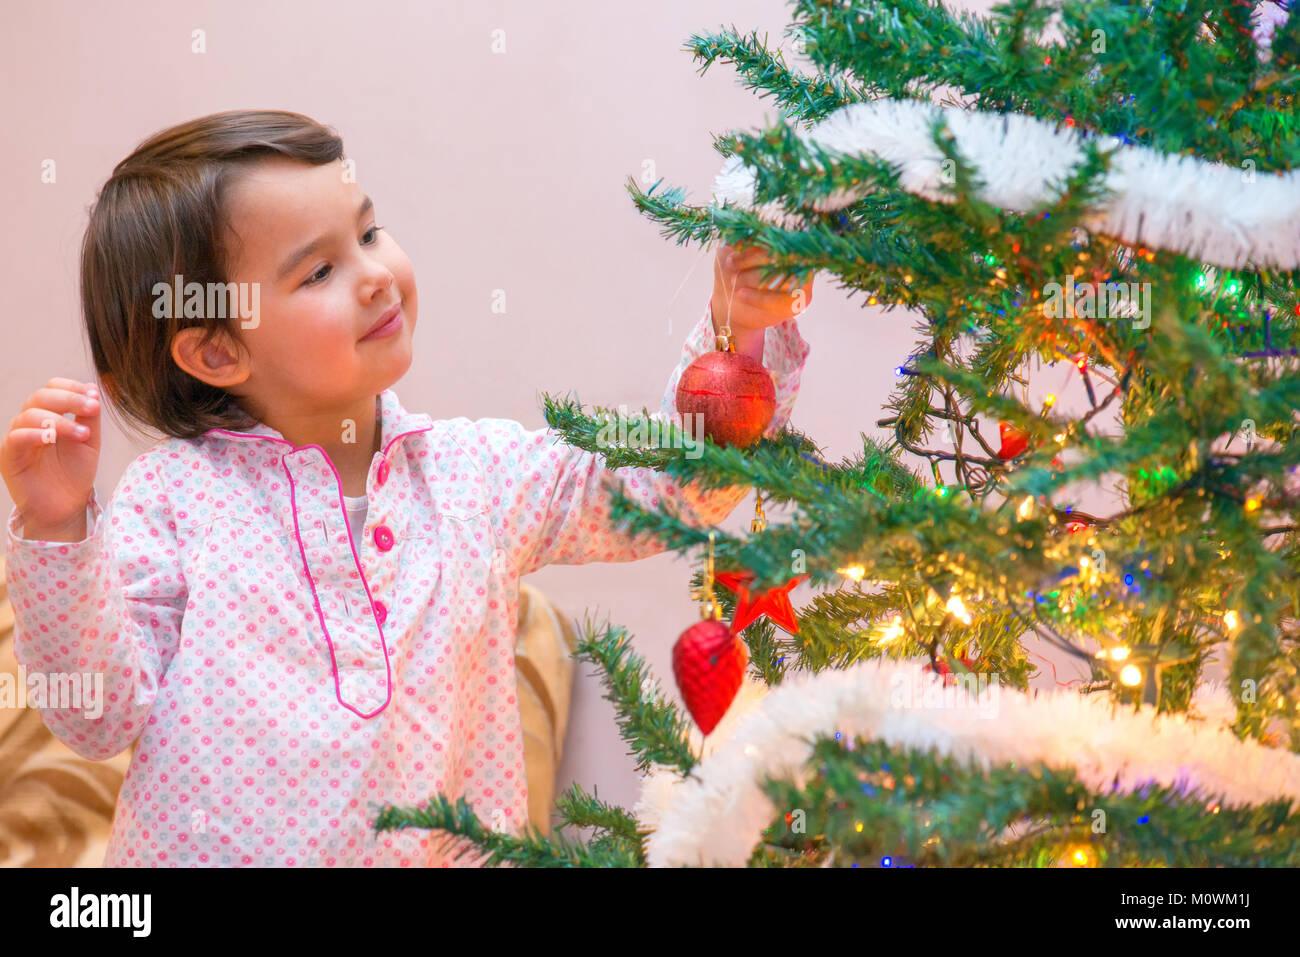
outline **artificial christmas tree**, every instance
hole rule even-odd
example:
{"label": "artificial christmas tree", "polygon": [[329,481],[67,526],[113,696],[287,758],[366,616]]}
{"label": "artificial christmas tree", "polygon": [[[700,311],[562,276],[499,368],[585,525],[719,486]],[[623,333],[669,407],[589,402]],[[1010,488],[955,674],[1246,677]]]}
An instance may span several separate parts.
{"label": "artificial christmas tree", "polygon": [[[1180,4],[1014,0],[979,18],[924,0],[797,0],[792,31],[817,72],[799,75],[755,37],[724,32],[691,38],[698,60],[729,62],[786,113],[773,129],[719,139],[726,161],[710,207],[687,206],[683,191],[632,190],[638,207],[680,241],[744,243],[771,251],[773,275],[830,272],[873,305],[904,307],[923,317],[920,342],[896,371],[885,444],[864,437],[862,456],[830,464],[793,428],[740,451],[709,444],[698,459],[663,450],[619,450],[620,462],[651,465],[707,486],[753,485],[791,516],[740,538],[616,501],[630,534],[653,533],[674,550],[701,550],[714,534],[718,566],[758,593],[805,575],[820,592],[782,633],[761,617],[742,630],[751,676],[707,740],[657,694],[620,628],[588,626],[578,654],[604,668],[623,734],[649,776],[636,816],[574,789],[558,803],[567,824],[596,829],[588,843],[497,835],[441,796],[420,812],[385,811],[376,825],[442,827],[470,837],[502,861],[540,865],[1300,864],[1300,678],[1295,469],[1300,462],[1296,326],[1300,312],[1300,141],[1295,137],[1300,25],[1278,5],[1196,0]],[[1033,637],[1086,664],[1090,678],[1079,687],[1031,696],[1025,640]],[[1024,389],[1034,365],[1068,363],[1088,401],[1079,413]],[[548,422],[590,449],[591,420],[548,399]],[[1106,515],[1080,510],[1077,496],[1091,482],[1115,487],[1123,504]],[[1206,680],[1215,660],[1227,666],[1226,685]],[[998,426],[998,449],[980,433]]]}

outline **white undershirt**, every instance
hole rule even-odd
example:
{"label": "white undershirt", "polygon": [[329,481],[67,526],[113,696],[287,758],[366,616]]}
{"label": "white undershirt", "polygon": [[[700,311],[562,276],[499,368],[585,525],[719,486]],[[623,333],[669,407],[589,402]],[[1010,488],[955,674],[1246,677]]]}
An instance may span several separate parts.
{"label": "white undershirt", "polygon": [[359,551],[361,547],[361,538],[365,523],[368,510],[368,501],[367,496],[353,498],[342,496],[345,506],[354,544]]}

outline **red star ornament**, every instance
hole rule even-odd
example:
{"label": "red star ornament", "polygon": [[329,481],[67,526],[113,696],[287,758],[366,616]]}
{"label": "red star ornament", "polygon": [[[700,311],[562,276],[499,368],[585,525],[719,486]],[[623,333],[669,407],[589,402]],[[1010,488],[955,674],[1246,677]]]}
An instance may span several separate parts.
{"label": "red star ornament", "polygon": [[732,634],[736,634],[762,615],[766,615],[771,621],[793,634],[799,632],[794,610],[790,602],[788,592],[809,576],[804,574],[791,578],[786,584],[774,587],[763,592],[755,599],[751,598],[748,584],[755,577],[751,571],[739,572],[719,572],[714,575],[714,581],[737,594],[737,602],[734,616],[730,627]]}

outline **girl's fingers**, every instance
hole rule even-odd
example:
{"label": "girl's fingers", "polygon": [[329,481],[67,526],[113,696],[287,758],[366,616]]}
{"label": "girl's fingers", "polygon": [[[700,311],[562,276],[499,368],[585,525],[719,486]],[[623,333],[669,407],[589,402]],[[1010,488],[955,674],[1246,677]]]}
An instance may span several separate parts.
{"label": "girl's fingers", "polygon": [[716,258],[720,267],[730,275],[768,260],[768,253],[760,247],[752,245],[744,245],[736,246],[724,244]]}
{"label": "girl's fingers", "polygon": [[14,451],[26,454],[34,454],[42,447],[48,444],[46,430],[35,428],[14,428],[8,433],[7,440]]}
{"label": "girl's fingers", "polygon": [[737,292],[743,291],[749,295],[783,297],[792,299],[801,292],[805,302],[810,301],[812,290],[812,281],[808,280],[798,285],[792,279],[788,279],[776,287],[762,286],[757,283],[737,283]]}
{"label": "girl's fingers", "polygon": [[798,311],[806,309],[811,300],[811,289],[800,287],[805,292],[800,303],[797,292],[775,291],[767,291],[751,288],[746,288],[737,292],[737,300],[747,307],[767,313],[789,317],[797,314],[796,306],[800,307]]}
{"label": "girl's fingers", "polygon": [[763,278],[764,266],[769,266],[772,257],[762,247],[746,245],[742,246],[725,246],[717,261],[717,277],[727,301],[738,301],[763,312],[788,317],[803,311],[811,300],[812,276],[801,282],[791,275],[776,274]]}
{"label": "girl's fingers", "polygon": [[98,399],[83,392],[60,387],[47,387],[39,389],[28,398],[25,409],[34,408],[39,410],[52,411],[58,414],[71,413],[83,417],[94,417],[100,408]]}
{"label": "girl's fingers", "polygon": [[783,288],[791,291],[799,286],[794,277],[787,275],[775,275],[764,282],[761,268],[750,268],[739,273],[736,286],[740,287],[770,290]]}
{"label": "girl's fingers", "polygon": [[83,382],[66,378],[52,378],[46,383],[46,387],[60,389],[87,394],[98,393],[98,388],[94,382]]}
{"label": "girl's fingers", "polygon": [[89,437],[91,433],[88,426],[65,416],[51,409],[32,407],[23,410],[15,420],[10,430],[10,435],[31,430],[38,434],[40,443],[51,444],[59,438],[83,441]]}
{"label": "girl's fingers", "polygon": [[761,247],[755,246],[735,247],[728,263],[729,267],[738,272],[754,267],[769,261],[771,257],[767,251]]}

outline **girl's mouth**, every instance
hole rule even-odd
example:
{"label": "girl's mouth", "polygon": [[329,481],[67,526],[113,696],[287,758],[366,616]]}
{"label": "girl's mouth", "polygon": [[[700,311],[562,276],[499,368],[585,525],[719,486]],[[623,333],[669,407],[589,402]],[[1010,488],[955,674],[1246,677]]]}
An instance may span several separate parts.
{"label": "girl's mouth", "polygon": [[401,330],[403,319],[403,315],[399,303],[383,315],[379,322],[359,341],[365,341],[387,337]]}

